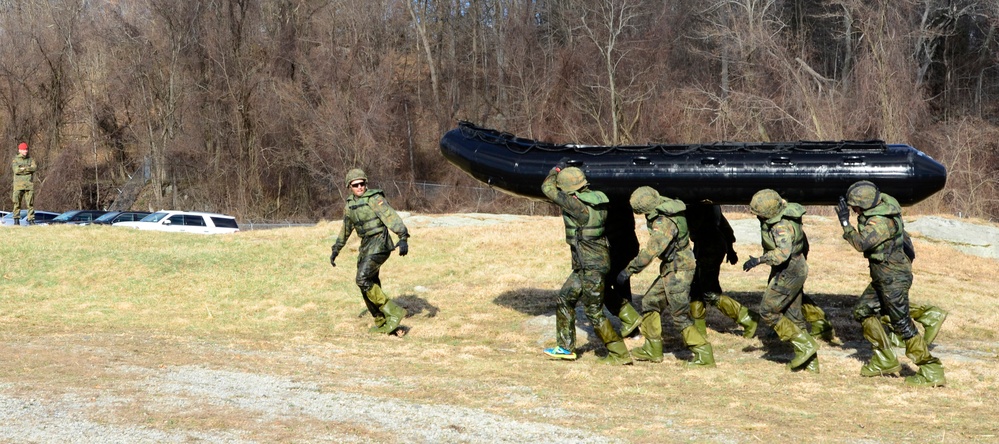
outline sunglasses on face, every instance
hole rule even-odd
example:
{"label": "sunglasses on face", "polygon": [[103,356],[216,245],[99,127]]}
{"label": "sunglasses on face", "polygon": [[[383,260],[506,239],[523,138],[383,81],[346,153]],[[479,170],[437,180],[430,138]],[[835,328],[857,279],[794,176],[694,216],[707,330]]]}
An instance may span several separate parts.
{"label": "sunglasses on face", "polygon": [[351,188],[355,188],[366,187],[366,182],[358,182],[356,183],[349,184]]}

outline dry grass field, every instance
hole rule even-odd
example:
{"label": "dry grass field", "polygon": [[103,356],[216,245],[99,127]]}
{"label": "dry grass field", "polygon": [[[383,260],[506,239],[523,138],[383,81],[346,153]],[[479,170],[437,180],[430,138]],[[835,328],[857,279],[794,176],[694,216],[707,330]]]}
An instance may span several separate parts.
{"label": "dry grass field", "polygon": [[[707,324],[719,366],[711,370],[686,370],[681,363],[689,357],[672,325],[665,328],[666,361],[607,368],[596,361],[605,351],[580,315],[581,358],[574,362],[553,362],[540,353],[553,344],[555,294],[570,270],[559,217],[411,216],[406,219],[412,234],[409,257],[393,257],[381,270],[385,290],[411,313],[403,322],[409,333],[401,338],[367,334],[370,321],[354,283],[357,238],[352,239],[333,269],[328,264],[329,249],[340,222],[208,237],[97,227],[33,227],[0,231],[0,442],[747,442],[989,442],[999,440],[999,262],[961,254],[946,245],[918,237],[912,302],[942,306],[951,312],[932,351],[944,361],[948,386],[934,389],[909,388],[899,377],[861,378],[857,372],[870,351],[849,311],[868,281],[866,261],[843,241],[834,218],[805,217],[812,248],[807,290],[828,312],[844,345],[821,347],[819,375],[787,372],[791,349],[762,326],[756,339],[742,339],[738,326],[711,308]],[[720,280],[730,295],[752,306],[758,301],[768,274],[764,266],[749,272],[725,265]],[[634,277],[636,300],[653,278],[653,268]],[[739,257],[759,254],[759,245],[738,243]],[[905,357],[903,376],[916,369]]]}

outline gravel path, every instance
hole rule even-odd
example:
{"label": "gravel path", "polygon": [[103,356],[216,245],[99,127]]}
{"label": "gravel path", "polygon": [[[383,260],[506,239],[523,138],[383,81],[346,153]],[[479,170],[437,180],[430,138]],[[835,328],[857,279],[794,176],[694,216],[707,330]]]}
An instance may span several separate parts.
{"label": "gravel path", "polygon": [[[274,440],[300,442],[331,442],[504,443],[544,442],[588,443],[622,442],[583,430],[515,419],[473,408],[443,404],[424,404],[383,397],[337,391],[314,382],[267,374],[192,365],[152,367],[123,363],[103,368],[105,372],[119,376],[117,381],[93,387],[46,386],[43,395],[29,384],[0,384],[0,442],[65,443],[164,443],[187,442],[230,443],[270,442]],[[136,409],[160,417],[183,418],[185,414],[196,419],[202,414],[240,418],[244,422],[217,424],[209,428],[192,418],[192,429],[180,424],[145,426],[130,413]],[[101,361],[121,354],[121,350],[88,347],[88,360]],[[271,439],[264,430],[277,428],[282,425],[295,429],[295,434]],[[266,352],[276,359],[289,359],[281,352]],[[240,350],[203,351],[239,355]],[[22,348],[27,353],[41,345],[36,342]]]}

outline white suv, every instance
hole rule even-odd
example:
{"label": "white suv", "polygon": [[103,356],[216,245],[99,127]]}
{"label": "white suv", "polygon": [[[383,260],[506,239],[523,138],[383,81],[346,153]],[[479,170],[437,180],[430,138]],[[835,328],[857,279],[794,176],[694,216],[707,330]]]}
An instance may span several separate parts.
{"label": "white suv", "polygon": [[215,213],[191,212],[168,210],[163,210],[151,214],[138,221],[120,222],[112,224],[115,226],[129,227],[144,230],[197,233],[202,234],[221,234],[239,232],[238,226],[234,217]]}

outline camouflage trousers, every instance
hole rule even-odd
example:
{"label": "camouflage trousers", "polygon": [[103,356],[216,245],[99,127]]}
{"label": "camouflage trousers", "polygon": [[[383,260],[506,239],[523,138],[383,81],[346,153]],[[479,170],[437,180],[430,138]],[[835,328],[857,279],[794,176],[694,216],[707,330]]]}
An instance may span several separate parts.
{"label": "camouflage trousers", "polygon": [[[557,345],[574,352],[576,339],[575,330],[576,305],[581,302],[586,316],[595,328],[608,322],[603,312],[604,302],[604,272],[592,270],[574,270],[564,283],[557,296],[556,319],[556,327]],[[600,337],[605,343],[612,342],[616,338],[610,337],[606,338]],[[601,334],[598,328],[596,333]],[[619,336],[615,340],[620,340]]]}
{"label": "camouflage trousers", "polygon": [[804,329],[806,324],[802,311],[803,287],[808,275],[808,266],[804,257],[800,254],[795,254],[786,263],[776,267],[772,267],[767,287],[762,297],[758,312],[765,323],[773,328],[783,315],[800,328]]}
{"label": "camouflage trousers", "polygon": [[674,270],[669,263],[663,262],[660,267],[660,274],[645,293],[642,302],[642,313],[657,312],[664,316],[667,312],[675,327],[681,331],[693,325],[693,321],[690,315],[690,286],[694,276],[694,270]]}
{"label": "camouflage trousers", "polygon": [[13,190],[12,197],[13,205],[12,214],[19,219],[22,199],[27,210],[26,220],[31,221],[35,220],[34,197],[34,191],[29,189],[30,190]]}
{"label": "camouflage trousers", "polygon": [[361,291],[362,297],[368,310],[375,319],[385,317],[379,308],[389,301],[383,291],[371,291],[374,286],[382,287],[379,274],[381,265],[385,263],[390,255],[389,251],[370,255],[359,255],[357,264],[356,283]]}
{"label": "camouflage trousers", "polygon": [[906,340],[917,335],[918,331],[910,316],[910,308],[908,292],[912,284],[913,277],[910,263],[905,259],[892,257],[892,260],[881,263],[870,262],[870,273],[872,281],[861,295],[853,311],[853,316],[856,321],[861,322],[868,317],[885,315],[889,317],[893,331]]}

